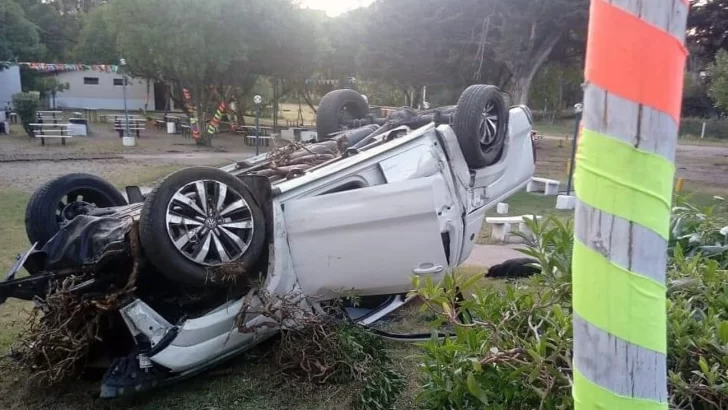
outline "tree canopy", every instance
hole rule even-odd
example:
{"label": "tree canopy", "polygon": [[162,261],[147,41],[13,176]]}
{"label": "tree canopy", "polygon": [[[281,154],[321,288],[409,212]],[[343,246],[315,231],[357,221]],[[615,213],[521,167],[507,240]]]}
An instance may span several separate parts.
{"label": "tree canopy", "polygon": [[45,54],[45,48],[40,42],[40,37],[38,33],[37,28],[30,20],[28,20],[22,7],[13,0],[0,0],[0,62],[39,58]]}
{"label": "tree canopy", "polygon": [[[335,18],[328,17],[324,12],[300,8],[298,0],[0,0],[0,61],[35,61],[98,64],[116,64],[122,56],[128,63],[125,72],[171,85],[173,99],[182,102],[181,88],[190,89],[198,112],[204,116],[222,100],[236,99],[240,118],[254,91],[263,84],[274,84],[272,94],[278,97],[299,94],[313,107],[313,94],[326,92],[332,85],[314,86],[306,79],[341,80],[340,85],[354,77],[362,90],[373,93],[373,101],[417,105],[423,97],[418,93],[427,85],[429,100],[452,103],[462,89],[474,83],[494,83],[509,93],[513,103],[525,103],[557,110],[579,101],[589,0],[376,0],[368,7],[356,9]],[[705,80],[721,76],[702,76],[719,51],[728,49],[728,0],[693,0],[688,36],[691,56],[687,106],[698,113],[716,102],[716,91],[706,92],[712,86]]]}

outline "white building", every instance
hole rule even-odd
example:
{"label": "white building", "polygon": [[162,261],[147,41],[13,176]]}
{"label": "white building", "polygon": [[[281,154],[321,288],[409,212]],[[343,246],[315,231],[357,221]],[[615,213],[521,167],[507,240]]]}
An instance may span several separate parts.
{"label": "white building", "polygon": [[12,65],[0,71],[0,110],[3,110],[8,103],[12,104],[12,95],[21,92],[21,86],[20,71],[18,65]]}
{"label": "white building", "polygon": [[[124,109],[123,86],[122,74],[102,71],[88,70],[86,71],[76,71],[60,72],[55,76],[59,82],[69,83],[69,89],[56,94],[55,102],[56,108],[85,108],[119,110]],[[126,103],[129,110],[136,110],[143,109],[147,99],[148,101],[147,110],[155,110],[155,94],[155,85],[151,79],[147,88],[147,79],[128,78],[126,90]]]}

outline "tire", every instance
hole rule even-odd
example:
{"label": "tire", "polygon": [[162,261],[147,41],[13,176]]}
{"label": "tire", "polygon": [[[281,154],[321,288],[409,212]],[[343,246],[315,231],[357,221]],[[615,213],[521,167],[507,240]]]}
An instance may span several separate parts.
{"label": "tire", "polygon": [[[85,203],[93,205],[98,208],[121,206],[128,204],[123,196],[116,188],[106,181],[96,176],[82,173],[75,173],[63,176],[46,183],[32,195],[26,207],[25,218],[26,232],[31,243],[39,242],[37,248],[39,249],[58,232],[61,226],[77,215],[86,213]],[[78,208],[73,208],[70,204],[74,204]]]}
{"label": "tire", "polygon": [[[505,99],[497,87],[486,85],[474,85],[469,87],[462,93],[458,102],[453,128],[467,164],[472,169],[487,167],[495,163],[500,159],[506,138],[508,121],[508,107]],[[495,118],[493,122],[488,122],[486,118]]]}
{"label": "tire", "polygon": [[355,91],[350,89],[333,90],[326,94],[322,99],[319,105],[317,113],[317,133],[319,142],[329,138],[330,134],[342,131],[344,120],[360,119],[366,117],[369,113],[369,105],[362,95]]}
{"label": "tire", "polygon": [[[264,215],[256,199],[241,180],[217,168],[195,167],[182,170],[172,174],[162,181],[146,198],[140,215],[140,235],[142,247],[147,257],[165,277],[171,280],[188,285],[199,287],[208,284],[208,268],[235,261],[244,270],[253,267],[262,252],[265,242],[265,226]],[[198,183],[202,183],[206,206],[200,200]],[[225,185],[225,195],[222,199],[218,196]],[[187,198],[183,202],[174,198],[176,194],[178,198]],[[205,242],[209,249],[203,254]],[[168,214],[173,221],[168,222]],[[194,203],[195,207],[185,204]]]}

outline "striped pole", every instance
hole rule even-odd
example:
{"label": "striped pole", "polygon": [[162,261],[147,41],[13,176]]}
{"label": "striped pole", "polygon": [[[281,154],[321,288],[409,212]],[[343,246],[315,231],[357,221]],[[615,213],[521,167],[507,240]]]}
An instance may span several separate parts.
{"label": "striped pole", "polygon": [[575,241],[573,255],[574,375],[573,395],[576,409],[666,410],[668,406],[666,371],[666,255],[677,140],[686,52],[684,41],[689,6],[687,0],[592,0],[586,61],[583,127],[576,158],[575,187],[578,200],[575,217]]}
{"label": "striped pole", "polygon": [[190,94],[189,89],[183,88],[183,95],[185,99],[185,103],[187,106],[188,111],[191,115],[190,120],[190,128],[192,136],[194,140],[199,140],[200,134],[199,136],[198,120],[196,111],[195,106]]}
{"label": "striped pole", "polygon": [[226,109],[226,105],[225,101],[221,101],[215,113],[213,118],[208,125],[207,132],[211,135],[215,133],[218,127],[221,120],[222,116]]}

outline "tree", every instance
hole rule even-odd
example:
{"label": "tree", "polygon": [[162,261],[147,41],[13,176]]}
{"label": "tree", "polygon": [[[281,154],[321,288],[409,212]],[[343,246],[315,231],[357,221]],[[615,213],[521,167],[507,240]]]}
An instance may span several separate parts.
{"label": "tree", "polygon": [[93,9],[83,18],[83,22],[78,37],[78,41],[72,53],[75,62],[79,63],[96,64],[118,64],[119,54],[116,45],[116,34],[109,28],[110,23],[109,10],[108,6],[101,6]]}
{"label": "tree", "polygon": [[721,50],[717,52],[715,60],[708,68],[708,72],[710,79],[709,95],[715,102],[717,107],[725,111],[728,111],[728,51],[724,50]]}
{"label": "tree", "polygon": [[[247,62],[248,38],[266,34],[249,31],[261,17],[250,7],[250,3],[243,3],[231,0],[214,0],[203,2],[192,0],[127,0],[110,3],[113,29],[117,36],[117,45],[120,53],[127,60],[131,74],[160,80],[174,85],[177,93],[182,88],[189,89],[202,125],[207,113],[212,110],[220,86],[234,84],[234,77],[243,70]],[[206,134],[206,127],[201,126],[199,144],[210,145],[212,136]]]}
{"label": "tree", "polygon": [[0,0],[0,62],[24,60],[32,60],[43,54],[45,51],[44,45],[40,44],[40,39],[35,26],[27,18],[22,8],[13,0]]}
{"label": "tree", "polygon": [[39,57],[51,61],[65,61],[76,42],[80,26],[79,15],[75,2],[69,1],[16,0],[24,10],[27,17],[35,26],[41,41],[47,49],[46,55]]}
{"label": "tree", "polygon": [[515,103],[526,103],[533,78],[561,42],[584,38],[588,0],[462,0],[447,2],[437,0],[379,0],[371,8],[364,42],[365,46],[359,62],[363,72],[370,76],[407,87],[418,89],[425,85],[445,85],[462,88],[476,82],[494,83],[507,90]]}
{"label": "tree", "polygon": [[695,46],[690,48],[694,51],[706,62],[712,61],[719,50],[728,50],[728,1],[724,0],[691,0],[691,10],[688,20],[688,41]]}
{"label": "tree", "polygon": [[555,47],[573,31],[585,33],[586,29],[588,6],[588,0],[511,0],[506,2],[497,0],[492,6],[492,11],[480,15],[483,19],[483,28],[481,36],[484,52],[493,52],[492,58],[502,64],[501,84],[505,86],[511,96],[512,102],[516,104],[527,104],[531,83],[538,71],[549,58]]}

